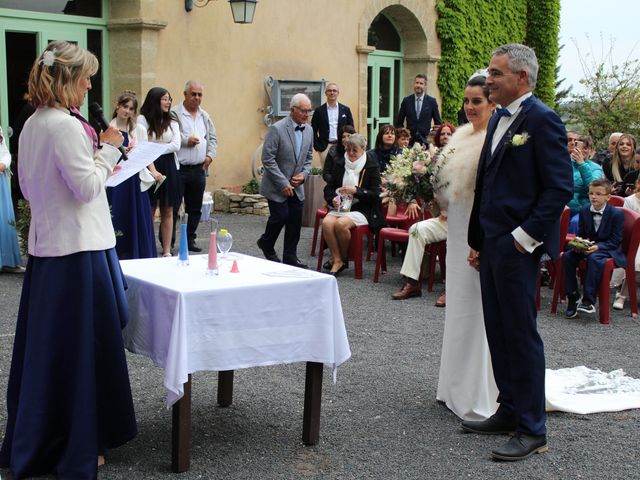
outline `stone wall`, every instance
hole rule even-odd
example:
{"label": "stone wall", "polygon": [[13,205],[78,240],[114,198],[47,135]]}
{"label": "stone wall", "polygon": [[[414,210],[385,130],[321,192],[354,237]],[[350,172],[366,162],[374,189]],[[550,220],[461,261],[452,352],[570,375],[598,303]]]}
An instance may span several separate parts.
{"label": "stone wall", "polygon": [[250,214],[268,216],[269,212],[267,200],[262,196],[258,194],[252,194],[236,193],[223,189],[219,189],[214,191],[214,210],[219,212],[230,213]]}

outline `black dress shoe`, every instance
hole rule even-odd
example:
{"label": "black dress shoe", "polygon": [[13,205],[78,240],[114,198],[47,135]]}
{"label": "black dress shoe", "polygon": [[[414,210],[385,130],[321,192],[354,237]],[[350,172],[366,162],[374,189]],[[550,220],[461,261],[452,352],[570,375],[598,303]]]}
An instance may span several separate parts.
{"label": "black dress shoe", "polygon": [[294,258],[284,259],[283,263],[292,266],[304,269],[308,269],[308,265],[303,263],[296,257]]}
{"label": "black dress shoe", "polygon": [[196,252],[197,253],[202,252],[202,248],[199,247],[194,244],[190,244],[188,247],[188,250],[192,252]]}
{"label": "black dress shoe", "polygon": [[543,453],[548,451],[548,447],[546,435],[534,436],[521,433],[516,433],[505,445],[492,451],[492,457],[497,460],[508,461],[515,461],[524,459],[536,453]]}
{"label": "black dress shoe", "polygon": [[266,259],[274,262],[281,263],[280,259],[275,252],[268,252],[265,247],[262,241],[262,237],[257,240],[257,246],[262,250],[263,254]]}
{"label": "black dress shoe", "polygon": [[498,416],[494,414],[494,415],[483,421],[462,421],[462,427],[463,431],[467,432],[492,435],[503,434],[514,434],[517,424],[514,420]]}

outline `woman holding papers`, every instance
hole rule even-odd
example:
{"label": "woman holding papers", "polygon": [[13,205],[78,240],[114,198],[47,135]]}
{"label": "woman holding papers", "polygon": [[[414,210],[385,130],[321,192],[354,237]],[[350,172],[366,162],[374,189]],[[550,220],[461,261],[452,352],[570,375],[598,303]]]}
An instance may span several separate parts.
{"label": "woman holding papers", "polygon": [[142,125],[146,130],[150,141],[167,145],[166,152],[154,161],[154,166],[165,178],[164,182],[156,189],[150,191],[151,204],[154,211],[159,205],[161,218],[159,237],[161,242],[163,257],[171,256],[171,239],[173,232],[173,210],[179,206],[180,200],[178,177],[177,171],[179,167],[175,154],[179,151],[181,144],[181,138],[179,126],[171,111],[172,97],[166,89],[159,87],[154,87],[148,92],[141,109],[141,114],[138,118],[138,124]]}
{"label": "woman holding papers", "polygon": [[[116,232],[116,251],[120,259],[155,258],[157,254],[152,217],[151,205],[147,191],[149,184],[141,184],[140,175],[135,175],[114,187],[107,188],[107,195],[111,209],[113,225]],[[147,141],[147,135],[146,130],[135,122],[138,105],[138,101],[134,92],[126,91],[118,98],[113,114],[113,118],[110,124],[118,129],[124,137],[123,145],[128,153],[140,141]],[[158,171],[152,172],[156,176],[162,175]],[[150,172],[143,171],[147,176]]]}
{"label": "woman holding papers", "polygon": [[10,467],[14,479],[52,474],[61,479],[95,479],[104,453],[132,439],[137,432],[121,330],[129,320],[122,275],[114,247],[116,243],[104,186],[118,159],[123,137],[116,128],[110,127],[100,134],[101,148],[96,133],[78,111],[91,85],[90,77],[98,71],[98,61],[93,54],[71,43],[54,40],[34,62],[28,81],[28,92],[36,111],[26,122],[19,138],[21,188],[32,209],[28,245],[29,256],[20,301],[7,394],[6,430],[0,453],[0,467]]}

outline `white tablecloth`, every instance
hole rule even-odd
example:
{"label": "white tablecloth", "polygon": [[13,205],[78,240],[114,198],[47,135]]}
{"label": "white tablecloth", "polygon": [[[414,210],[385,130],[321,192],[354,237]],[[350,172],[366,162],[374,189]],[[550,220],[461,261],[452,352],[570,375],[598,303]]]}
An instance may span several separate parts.
{"label": "white tablecloth", "polygon": [[[206,255],[190,256],[190,266],[178,267],[176,257],[121,261],[128,286],[127,294],[131,317],[124,333],[126,349],[147,356],[164,369],[164,384],[168,391],[167,406],[171,406],[183,396],[183,385],[188,379],[188,374],[198,371],[217,371],[305,361],[319,362],[335,368],[351,356],[337,285],[334,277],[231,252],[221,263],[220,276],[205,276]],[[229,273],[232,259],[237,259],[240,273]]]}

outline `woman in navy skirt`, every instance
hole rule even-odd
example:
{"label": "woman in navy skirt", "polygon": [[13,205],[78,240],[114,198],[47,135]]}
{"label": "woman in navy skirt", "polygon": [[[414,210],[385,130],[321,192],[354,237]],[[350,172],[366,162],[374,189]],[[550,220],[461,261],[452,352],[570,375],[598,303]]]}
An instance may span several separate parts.
{"label": "woman in navy skirt", "polygon": [[15,479],[50,474],[62,479],[96,479],[98,465],[106,451],[121,445],[134,437],[137,431],[121,330],[129,320],[122,275],[114,247],[116,243],[104,186],[120,156],[118,149],[124,138],[113,126],[100,134],[101,147],[95,132],[77,111],[91,85],[90,77],[98,71],[98,60],[89,52],[65,41],[54,41],[35,61],[28,80],[28,91],[36,110],[26,123],[19,139],[21,188],[31,207],[31,220],[28,243],[29,256],[20,302],[7,395],[7,426],[0,454],[0,466],[9,467]]}
{"label": "woman in navy skirt", "polygon": [[[152,217],[151,205],[147,192],[148,184],[141,188],[140,175],[134,175],[115,187],[107,187],[107,197],[109,202],[114,228],[119,234],[116,239],[116,251],[120,259],[155,258],[157,254]],[[124,138],[123,145],[127,152],[133,148],[141,141],[146,141],[147,137],[146,130],[135,122],[138,105],[138,101],[134,92],[126,91],[118,97],[112,120],[109,124],[119,129]],[[156,171],[155,175],[161,175]]]}
{"label": "woman in navy skirt", "polygon": [[155,160],[153,165],[148,168],[153,171],[153,167],[165,177],[164,181],[159,187],[150,189],[150,197],[153,210],[159,207],[161,219],[159,236],[162,247],[162,255],[166,257],[171,256],[171,239],[173,232],[173,214],[174,208],[178,208],[180,201],[178,177],[177,171],[179,166],[175,153],[179,151],[181,144],[181,138],[179,125],[171,110],[172,97],[166,89],[159,87],[154,87],[148,92],[140,111],[141,113],[137,120],[139,124],[147,130],[149,141],[167,144],[167,149],[164,154]]}

